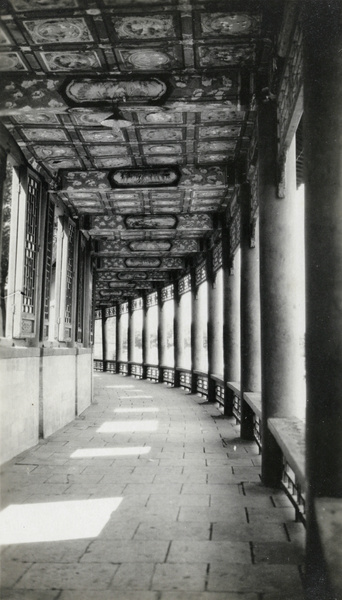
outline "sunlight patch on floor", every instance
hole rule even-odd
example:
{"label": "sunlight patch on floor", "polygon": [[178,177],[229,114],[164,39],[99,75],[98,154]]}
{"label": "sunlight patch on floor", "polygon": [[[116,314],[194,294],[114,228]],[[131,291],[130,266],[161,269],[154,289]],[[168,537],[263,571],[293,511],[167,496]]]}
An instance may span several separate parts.
{"label": "sunlight patch on floor", "polygon": [[[132,408],[130,407],[126,408],[122,407],[119,407],[114,410],[115,413],[131,413],[152,412],[159,412],[159,408],[155,407],[140,407]],[[145,397],[148,398],[150,397]]]}
{"label": "sunlight patch on floor", "polygon": [[95,499],[77,501],[49,502],[32,504],[10,505],[0,513],[0,545],[31,543],[95,538],[99,535],[110,518],[111,514],[116,510],[122,501],[122,496],[113,498]]}
{"label": "sunlight patch on floor", "polygon": [[103,423],[99,429],[97,429],[97,433],[112,433],[123,432],[152,431],[156,431],[158,427],[158,420],[145,420],[137,421],[129,420],[127,421],[119,421],[107,422]]}
{"label": "sunlight patch on floor", "polygon": [[143,447],[128,447],[106,448],[92,448],[80,449],[76,450],[73,454],[71,454],[70,458],[81,458],[112,457],[126,456],[148,454],[152,448],[149,446],[145,446]]}

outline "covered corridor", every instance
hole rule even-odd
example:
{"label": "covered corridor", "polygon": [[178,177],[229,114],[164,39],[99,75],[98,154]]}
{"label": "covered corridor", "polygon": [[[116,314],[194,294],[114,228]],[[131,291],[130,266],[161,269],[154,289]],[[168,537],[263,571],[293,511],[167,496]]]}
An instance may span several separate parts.
{"label": "covered corridor", "polygon": [[223,419],[219,410],[199,397],[180,390],[110,374],[96,374],[95,379],[95,402],[77,419],[38,445],[7,463],[3,470],[1,528],[8,545],[3,550],[1,579],[4,599],[11,600],[233,600],[302,600],[301,575],[304,557],[304,526],[294,521],[294,510],[283,492],[262,486],[260,480],[260,457],[255,442],[241,441],[234,419]]}
{"label": "covered corridor", "polygon": [[[248,600],[294,600],[303,579],[306,600],[342,600],[342,57],[342,2],[338,0],[0,0],[0,462],[4,471],[2,519],[16,523],[19,530],[5,541],[2,582],[5,598],[31,600],[84,599],[123,600],[133,586],[136,600],[168,598],[221,593],[235,600],[244,593]],[[12,532],[7,523],[2,529],[4,537]],[[17,539],[26,531],[33,539]]]}

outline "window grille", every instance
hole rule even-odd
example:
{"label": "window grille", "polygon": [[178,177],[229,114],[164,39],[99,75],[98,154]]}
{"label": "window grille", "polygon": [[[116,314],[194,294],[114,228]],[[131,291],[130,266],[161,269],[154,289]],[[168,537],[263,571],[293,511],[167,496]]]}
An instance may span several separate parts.
{"label": "window grille", "polygon": [[153,293],[147,295],[146,300],[146,307],[149,308],[158,304],[158,294],[157,292],[153,292]]}
{"label": "window grille", "polygon": [[165,302],[166,301],[174,298],[174,288],[173,284],[170,285],[163,288],[162,289],[161,296],[162,302]]}
{"label": "window grille", "polygon": [[180,279],[178,282],[178,291],[179,295],[181,295],[189,291],[191,291],[191,275],[189,274]]}
{"label": "window grille", "polygon": [[79,247],[78,267],[77,288],[77,295],[76,318],[76,327],[77,335],[76,339],[79,343],[83,342],[84,313],[84,298],[85,276],[85,243],[84,238],[81,237]]}
{"label": "window grille", "polygon": [[203,263],[196,268],[195,274],[195,278],[196,286],[198,286],[205,281],[206,281],[207,277],[206,265],[207,264]]}
{"label": "window grille", "polygon": [[64,319],[65,327],[65,340],[71,341],[72,321],[73,279],[74,279],[74,260],[75,238],[75,226],[71,223],[69,223],[68,248],[67,266],[66,273],[66,298]]}
{"label": "window grille", "polygon": [[222,243],[220,243],[214,247],[213,252],[213,270],[216,272],[221,266],[222,268]]}
{"label": "window grille", "polygon": [[45,249],[44,272],[44,296],[43,317],[44,321],[43,326],[43,339],[48,339],[49,335],[50,298],[51,296],[50,290],[53,259],[53,247],[55,231],[54,214],[55,211],[53,203],[49,200],[47,210],[46,238]]}

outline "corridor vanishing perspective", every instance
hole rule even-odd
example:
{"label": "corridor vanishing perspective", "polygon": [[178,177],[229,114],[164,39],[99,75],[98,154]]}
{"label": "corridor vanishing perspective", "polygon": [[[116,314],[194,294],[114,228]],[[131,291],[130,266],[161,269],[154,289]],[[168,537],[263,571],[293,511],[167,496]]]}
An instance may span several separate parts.
{"label": "corridor vanishing perspective", "polygon": [[96,374],[95,379],[95,402],[77,419],[46,440],[8,463],[3,469],[1,528],[4,540],[1,570],[2,598],[12,600],[303,600],[301,576],[304,557],[304,526],[294,520],[294,509],[283,492],[262,486],[260,479],[260,456],[256,442],[240,440],[234,418],[225,419],[215,406],[179,390],[109,374]]}
{"label": "corridor vanishing perspective", "polygon": [[0,456],[3,502],[0,517],[3,552],[1,585],[5,600],[239,600],[299,600],[303,591],[306,600],[342,600],[342,71],[342,0],[0,0]]}

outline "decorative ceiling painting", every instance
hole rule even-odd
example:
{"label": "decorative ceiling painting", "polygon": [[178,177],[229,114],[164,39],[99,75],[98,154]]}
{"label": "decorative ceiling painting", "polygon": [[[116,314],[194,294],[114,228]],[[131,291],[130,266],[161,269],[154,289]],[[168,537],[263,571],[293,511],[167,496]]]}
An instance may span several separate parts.
{"label": "decorative ceiling painting", "polygon": [[98,308],[153,288],[153,282],[169,283],[202,257],[235,196],[234,165],[247,157],[255,126],[254,95],[254,75],[260,65],[264,32],[259,0],[72,0],[2,0],[0,4],[0,68],[2,79],[0,98],[0,122],[9,130],[32,168],[53,183],[51,198],[66,205],[72,218],[78,219],[84,232],[94,240],[93,254],[97,285],[95,297]]}

